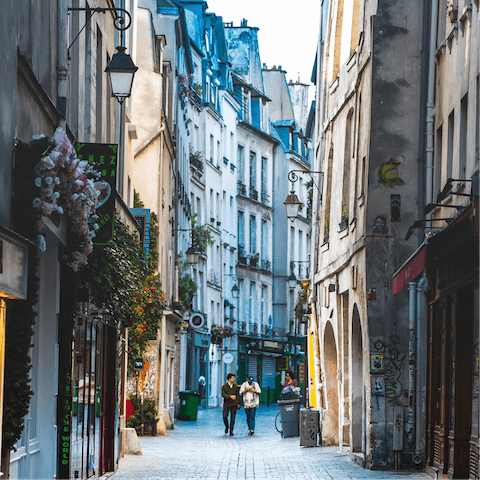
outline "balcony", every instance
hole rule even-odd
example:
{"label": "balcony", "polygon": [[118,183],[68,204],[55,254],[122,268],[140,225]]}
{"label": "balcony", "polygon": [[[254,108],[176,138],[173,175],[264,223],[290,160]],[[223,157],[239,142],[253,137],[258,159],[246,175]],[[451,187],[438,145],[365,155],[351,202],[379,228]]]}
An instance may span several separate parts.
{"label": "balcony", "polygon": [[270,326],[267,324],[261,326],[262,328],[262,335],[269,336],[270,334]]}
{"label": "balcony", "polygon": [[271,272],[271,262],[268,260],[261,260],[261,269],[265,271]]}
{"label": "balcony", "polygon": [[246,197],[247,196],[246,191],[246,185],[240,182],[238,182],[238,194]]}
{"label": "balcony", "polygon": [[250,198],[253,200],[258,201],[258,192],[254,187],[250,187]]}
{"label": "balcony", "polygon": [[265,205],[269,205],[270,201],[270,195],[269,195],[266,193],[262,192],[261,195],[261,202]]}
{"label": "balcony", "polygon": [[240,333],[246,333],[246,322],[242,321],[241,320],[238,324],[237,331]]}
{"label": "balcony", "polygon": [[197,153],[191,153],[190,156],[190,166],[195,170],[196,170],[202,174],[203,174],[204,168],[203,162],[201,159],[200,152],[195,152]]}

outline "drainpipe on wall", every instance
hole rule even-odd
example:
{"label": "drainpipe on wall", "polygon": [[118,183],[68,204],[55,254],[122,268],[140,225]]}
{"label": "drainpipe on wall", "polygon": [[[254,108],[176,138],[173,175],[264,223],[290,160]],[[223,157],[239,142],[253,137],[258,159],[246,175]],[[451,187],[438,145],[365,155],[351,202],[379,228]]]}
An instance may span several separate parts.
{"label": "drainpipe on wall", "polygon": [[64,118],[66,119],[67,111],[67,85],[68,61],[67,57],[68,45],[68,30],[67,19],[68,15],[67,2],[64,0],[57,0],[58,29],[57,40],[57,108]]}
{"label": "drainpipe on wall", "polygon": [[406,426],[407,442],[411,445],[413,445],[415,441],[415,378],[416,361],[415,357],[416,343],[415,327],[416,313],[416,298],[415,294],[416,284],[415,282],[409,282],[409,333],[408,356],[408,409]]}
{"label": "drainpipe on wall", "polygon": [[425,206],[432,202],[433,156],[434,152],[434,144],[433,146],[434,136],[435,106],[435,59],[436,39],[438,8],[438,2],[432,0],[430,35],[429,55],[428,66],[428,79],[427,102],[426,131],[426,145],[425,200]]}
{"label": "drainpipe on wall", "polygon": [[427,310],[425,293],[428,288],[428,282],[424,273],[417,284],[416,291],[417,291],[416,312],[417,342],[416,349],[417,353],[416,357],[417,373],[415,404],[417,424],[416,429],[414,463],[418,465],[422,464],[425,458],[426,442],[425,432],[426,430],[426,391],[427,371],[426,367],[427,363],[426,350],[426,332],[427,328],[426,315]]}

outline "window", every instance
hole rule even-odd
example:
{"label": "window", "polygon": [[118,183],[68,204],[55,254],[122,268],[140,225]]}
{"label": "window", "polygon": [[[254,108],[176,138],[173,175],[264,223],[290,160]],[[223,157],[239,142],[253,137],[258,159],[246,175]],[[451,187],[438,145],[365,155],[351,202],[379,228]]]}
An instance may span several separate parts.
{"label": "window", "polygon": [[256,254],[257,250],[256,241],[256,233],[257,235],[256,228],[257,228],[256,223],[256,218],[254,215],[250,215],[250,245],[250,253],[252,256]]}
{"label": "window", "polygon": [[213,165],[214,161],[214,139],[213,135],[210,135],[210,161]]}
{"label": "window", "polygon": [[267,323],[266,318],[266,288],[268,288],[264,285],[262,285],[261,292],[261,303],[260,316],[261,314],[260,321],[263,326]]}
{"label": "window", "polygon": [[214,194],[213,189],[210,189],[210,200],[209,204],[210,212],[210,220],[209,218],[210,222],[213,217],[214,219]]}
{"label": "window", "polygon": [[268,170],[268,160],[267,158],[262,156],[261,163],[261,188],[262,200],[263,202],[263,198],[267,193]]}
{"label": "window", "polygon": [[241,321],[245,321],[245,291],[244,280],[239,278],[238,283],[239,292],[238,301],[238,320]]}
{"label": "window", "polygon": [[217,141],[217,166],[218,168],[221,162],[222,156],[221,149],[221,145],[220,141]]}
{"label": "window", "polygon": [[249,170],[250,184],[250,188],[255,189],[256,187],[256,165],[257,161],[256,159],[256,155],[254,152],[250,152],[250,161]]}
{"label": "window", "polygon": [[234,150],[235,146],[234,139],[234,133],[232,132],[230,132],[230,161],[233,162],[234,162]]}
{"label": "window", "polygon": [[244,167],[245,169],[244,162],[244,150],[243,146],[239,145],[238,146],[237,152],[238,172],[238,181],[243,184],[245,181],[245,176]]}
{"label": "window", "polygon": [[454,143],[454,132],[455,122],[454,111],[452,111],[448,118],[448,123],[447,156],[447,167],[446,178],[445,180],[452,177],[453,157],[454,149],[453,151]]}
{"label": "window", "polygon": [[239,251],[243,249],[244,251],[245,247],[245,221],[244,212],[240,211],[238,213],[238,243]]}
{"label": "window", "polygon": [[441,125],[437,130],[437,133],[435,139],[434,164],[433,192],[433,200],[435,200],[436,196],[442,189],[441,182],[442,157],[443,143],[443,129]]}
{"label": "window", "polygon": [[255,303],[255,299],[256,283],[251,281],[250,285],[249,306],[249,314],[250,312],[249,319],[251,323],[254,323],[256,318],[255,312],[256,314]]}
{"label": "window", "polygon": [[268,234],[267,221],[262,219],[261,236],[261,259],[264,261],[268,260],[268,253],[269,248],[268,241]]}
{"label": "window", "polygon": [[343,187],[342,196],[341,215],[341,219],[344,220],[349,218],[350,199],[350,169],[352,153],[352,144],[353,132],[352,128],[353,122],[353,107],[348,114],[346,123],[345,140],[344,162],[343,175]]}

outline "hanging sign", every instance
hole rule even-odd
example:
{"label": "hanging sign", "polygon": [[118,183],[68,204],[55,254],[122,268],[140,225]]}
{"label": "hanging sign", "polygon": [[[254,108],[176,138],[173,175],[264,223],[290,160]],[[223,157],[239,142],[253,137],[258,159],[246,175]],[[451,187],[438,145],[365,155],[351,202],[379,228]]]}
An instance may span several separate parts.
{"label": "hanging sign", "polygon": [[223,355],[223,362],[226,364],[231,364],[233,362],[234,358],[233,354],[229,352],[228,352]]}
{"label": "hanging sign", "polygon": [[96,189],[100,191],[99,202],[96,212],[99,218],[94,221],[99,227],[92,242],[97,245],[105,245],[113,236],[116,188],[117,160],[118,145],[114,144],[84,143],[77,143],[76,148],[78,158],[85,160],[94,165],[101,176],[95,183]]}

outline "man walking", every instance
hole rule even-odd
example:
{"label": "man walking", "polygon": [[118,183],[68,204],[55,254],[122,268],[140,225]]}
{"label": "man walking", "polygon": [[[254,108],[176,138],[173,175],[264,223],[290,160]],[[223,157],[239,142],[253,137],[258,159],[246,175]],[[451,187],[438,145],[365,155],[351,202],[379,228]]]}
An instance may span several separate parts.
{"label": "man walking", "polygon": [[[223,418],[225,426],[225,435],[230,431],[230,436],[234,435],[233,431],[235,422],[236,413],[240,406],[240,402],[235,381],[235,375],[230,372],[227,376],[227,383],[223,385],[221,390],[221,394],[224,400],[223,414]],[[228,415],[230,412],[230,427],[228,421]]]}
{"label": "man walking", "polygon": [[261,389],[258,383],[254,381],[254,376],[249,376],[247,381],[243,383],[240,389],[240,393],[243,397],[244,406],[246,414],[247,424],[249,430],[248,435],[253,435],[255,428],[255,420],[256,410],[259,405],[259,398],[261,391]]}

